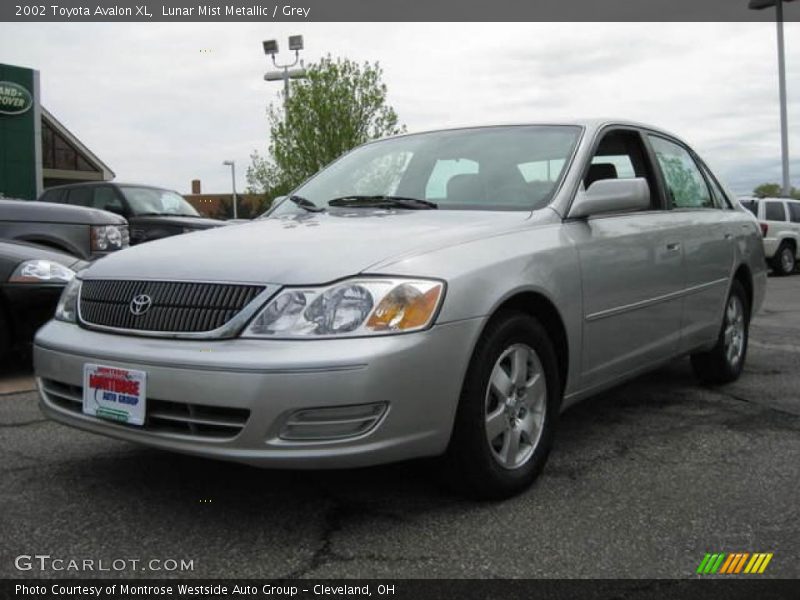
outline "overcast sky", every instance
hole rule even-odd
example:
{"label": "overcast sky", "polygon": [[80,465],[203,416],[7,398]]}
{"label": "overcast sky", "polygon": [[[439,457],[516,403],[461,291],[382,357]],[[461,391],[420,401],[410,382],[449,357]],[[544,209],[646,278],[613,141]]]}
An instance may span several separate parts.
{"label": "overcast sky", "polygon": [[[775,23],[593,23],[447,24],[411,23],[93,24],[84,23],[2,24],[0,61],[40,69],[43,104],[117,173],[117,180],[163,185],[188,193],[191,179],[201,178],[204,192],[230,192],[230,171],[221,161],[235,159],[240,192],[252,149],[267,149],[266,104],[276,101],[281,84],[262,81],[268,66],[260,47],[263,39],[278,38],[285,51],[288,34],[304,35],[306,62],[327,54],[382,63],[391,102],[410,132],[454,125],[602,117],[632,118],[663,127],[685,138],[738,193],[748,192],[757,183],[780,180],[780,150]],[[800,22],[785,24],[793,184],[800,188]],[[800,6],[787,4],[787,11],[800,12]]]}

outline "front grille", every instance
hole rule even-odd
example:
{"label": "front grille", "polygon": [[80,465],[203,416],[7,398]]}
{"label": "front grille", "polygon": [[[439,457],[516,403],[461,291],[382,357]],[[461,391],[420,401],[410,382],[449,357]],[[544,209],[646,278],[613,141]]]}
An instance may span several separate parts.
{"label": "front grille", "polygon": [[[184,333],[208,332],[223,326],[266,288],[262,286],[228,284],[117,280],[85,280],[81,286],[80,299],[80,313],[82,322],[92,325],[137,331]],[[131,309],[133,299],[145,295],[151,299],[151,303],[145,313],[137,315]]]}
{"label": "front grille", "polygon": [[[147,398],[145,426],[122,425],[117,422],[115,424],[137,430],[222,440],[234,438],[245,426],[250,414],[248,409],[201,405]],[[83,389],[79,386],[73,386],[47,379],[43,379],[41,383],[44,397],[49,404],[73,413],[82,414],[82,405]]]}

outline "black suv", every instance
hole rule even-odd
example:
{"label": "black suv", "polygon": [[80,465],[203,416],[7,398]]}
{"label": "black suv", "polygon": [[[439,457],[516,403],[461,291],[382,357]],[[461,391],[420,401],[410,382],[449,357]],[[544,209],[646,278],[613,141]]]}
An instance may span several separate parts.
{"label": "black suv", "polygon": [[96,208],[115,213],[127,218],[130,228],[130,245],[174,235],[226,225],[224,221],[202,217],[178,192],[156,187],[134,184],[98,182],[73,184],[50,188],[41,195],[40,201]]}

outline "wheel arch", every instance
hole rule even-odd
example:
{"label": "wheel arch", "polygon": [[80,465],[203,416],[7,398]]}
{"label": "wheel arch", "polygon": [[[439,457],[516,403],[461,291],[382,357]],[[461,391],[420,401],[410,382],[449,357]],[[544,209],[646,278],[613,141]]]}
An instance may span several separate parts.
{"label": "wheel arch", "polygon": [[753,308],[754,294],[752,273],[747,265],[743,263],[736,270],[734,274],[733,280],[738,281],[744,288],[747,295],[748,307],[748,318],[752,317]]}
{"label": "wheel arch", "polygon": [[506,311],[515,311],[524,313],[538,320],[548,335],[553,345],[558,362],[558,370],[562,390],[566,390],[569,372],[569,344],[567,332],[563,317],[553,301],[540,291],[522,290],[513,293],[501,301],[493,310],[487,323],[500,313]]}

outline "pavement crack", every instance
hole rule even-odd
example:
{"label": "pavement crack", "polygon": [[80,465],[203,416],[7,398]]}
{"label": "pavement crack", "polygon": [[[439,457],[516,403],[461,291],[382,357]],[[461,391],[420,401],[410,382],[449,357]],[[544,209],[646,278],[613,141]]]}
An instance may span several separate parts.
{"label": "pavement crack", "polygon": [[422,556],[418,557],[393,557],[378,553],[350,554],[341,553],[334,550],[333,545],[333,537],[342,530],[345,521],[356,518],[362,518],[370,515],[401,522],[405,520],[402,515],[388,511],[377,509],[363,503],[342,501],[334,498],[330,507],[325,513],[319,542],[315,551],[298,567],[280,580],[300,579],[327,564],[338,562],[352,562],[358,560],[368,560],[385,563],[402,563],[431,560],[435,557]]}

